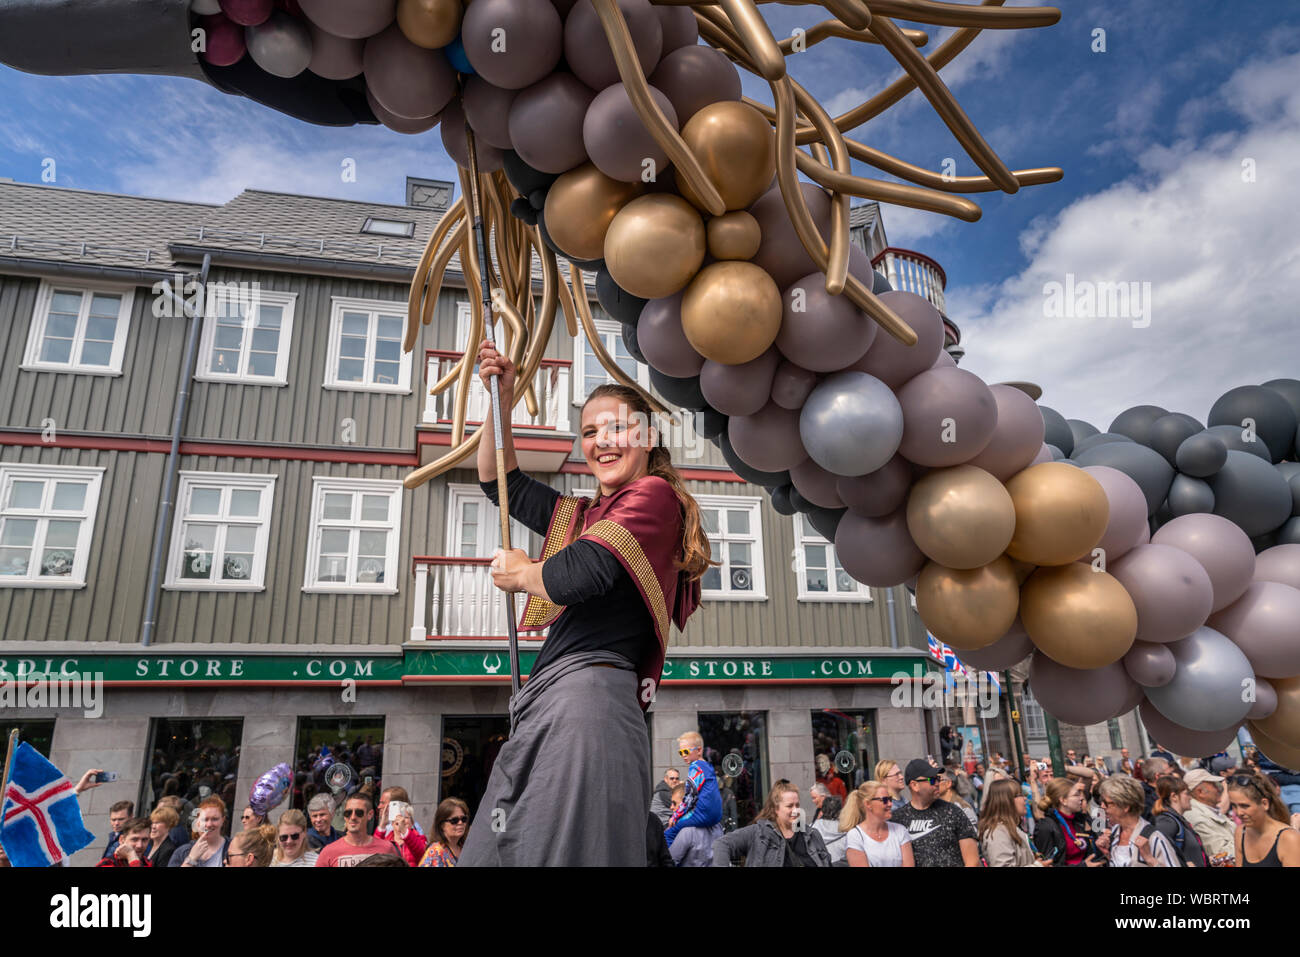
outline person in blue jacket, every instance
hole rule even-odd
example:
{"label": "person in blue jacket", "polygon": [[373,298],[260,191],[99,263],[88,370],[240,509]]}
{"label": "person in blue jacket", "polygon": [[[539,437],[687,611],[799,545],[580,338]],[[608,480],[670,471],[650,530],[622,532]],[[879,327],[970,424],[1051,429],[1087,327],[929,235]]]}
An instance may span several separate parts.
{"label": "person in blue jacket", "polygon": [[703,737],[697,732],[688,732],[678,738],[679,754],[688,764],[685,782],[686,792],[683,800],[670,818],[664,836],[670,848],[678,832],[686,827],[697,827],[708,829],[720,824],[722,813],[722,803],[715,773],[711,764],[703,759]]}

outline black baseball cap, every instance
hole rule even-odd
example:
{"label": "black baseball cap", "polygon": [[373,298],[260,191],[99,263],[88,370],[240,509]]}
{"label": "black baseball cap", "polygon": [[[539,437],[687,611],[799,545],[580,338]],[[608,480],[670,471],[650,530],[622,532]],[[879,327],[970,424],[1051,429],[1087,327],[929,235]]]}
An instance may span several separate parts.
{"label": "black baseball cap", "polygon": [[943,771],[923,758],[910,760],[905,771],[905,784],[909,784],[914,780],[943,776]]}

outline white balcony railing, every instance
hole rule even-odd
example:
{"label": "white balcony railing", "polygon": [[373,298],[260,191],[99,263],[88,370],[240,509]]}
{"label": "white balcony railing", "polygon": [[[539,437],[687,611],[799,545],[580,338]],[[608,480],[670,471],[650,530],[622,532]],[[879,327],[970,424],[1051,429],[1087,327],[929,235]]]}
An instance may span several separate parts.
{"label": "white balcony railing", "polygon": [[[513,411],[512,422],[515,426],[570,432],[570,360],[543,359],[532,381],[538,404],[538,415],[530,416],[522,397]],[[427,394],[423,419],[425,424],[451,423],[457,387],[453,385],[440,395]],[[458,352],[426,349],[426,389],[430,388],[449,372],[461,356]],[[484,421],[488,406],[487,392],[476,374],[472,379],[467,411],[467,423],[476,425]]]}
{"label": "white balcony railing", "polygon": [[[490,558],[462,558],[443,556],[416,556],[413,561],[415,582],[413,622],[410,639],[416,641],[439,637],[504,638],[508,635],[506,595],[493,585],[489,567]],[[515,615],[522,612],[524,597],[516,596]],[[530,632],[524,637],[537,638],[543,634]]]}
{"label": "white balcony railing", "polygon": [[894,290],[911,292],[925,298],[941,312],[946,315],[944,291],[946,286],[946,275],[938,263],[924,255],[913,251],[895,247],[887,247],[872,260],[872,266],[878,269],[883,261],[885,274]]}

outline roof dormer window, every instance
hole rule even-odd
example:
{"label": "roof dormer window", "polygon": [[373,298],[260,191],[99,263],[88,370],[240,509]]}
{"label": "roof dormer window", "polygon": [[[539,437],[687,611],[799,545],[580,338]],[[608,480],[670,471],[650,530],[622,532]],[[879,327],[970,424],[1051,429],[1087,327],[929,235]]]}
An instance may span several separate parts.
{"label": "roof dormer window", "polygon": [[414,222],[381,219],[368,217],[360,232],[368,234],[409,238],[413,236],[414,228]]}

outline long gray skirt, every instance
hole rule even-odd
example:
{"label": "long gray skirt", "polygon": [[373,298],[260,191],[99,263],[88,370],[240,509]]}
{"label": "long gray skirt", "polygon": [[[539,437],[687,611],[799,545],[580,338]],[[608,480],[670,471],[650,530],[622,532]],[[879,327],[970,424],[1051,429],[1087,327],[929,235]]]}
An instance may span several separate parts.
{"label": "long gray skirt", "polygon": [[[651,792],[649,742],[643,713],[637,703],[637,677],[625,659],[610,653],[590,652],[565,656],[528,681],[511,704],[512,735],[499,752],[457,866],[645,866],[647,825]],[[597,662],[615,667],[594,667]]]}

